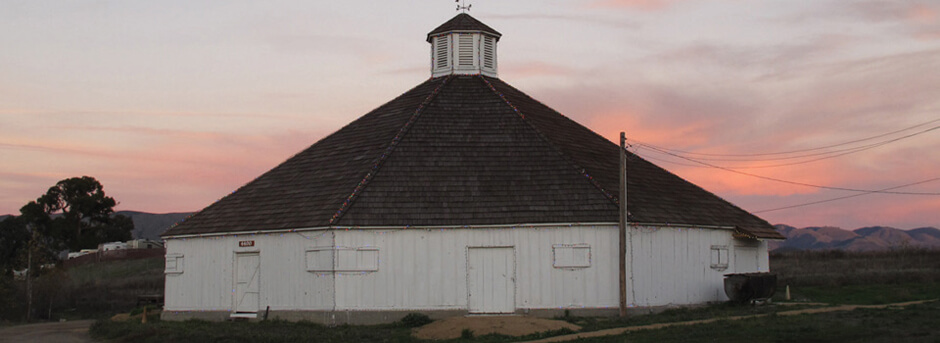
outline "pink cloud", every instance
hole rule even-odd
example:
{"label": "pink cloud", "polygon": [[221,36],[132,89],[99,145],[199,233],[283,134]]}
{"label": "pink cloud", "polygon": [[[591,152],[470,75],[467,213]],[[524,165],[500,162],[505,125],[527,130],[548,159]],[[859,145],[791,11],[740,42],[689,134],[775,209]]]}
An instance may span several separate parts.
{"label": "pink cloud", "polygon": [[932,7],[925,4],[917,4],[910,7],[907,11],[906,16],[909,20],[920,23],[925,24],[930,24],[935,23],[938,17],[938,9]]}
{"label": "pink cloud", "polygon": [[119,208],[157,212],[194,211],[202,208],[273,167],[310,144],[325,133],[292,131],[270,134],[239,134],[131,127],[85,127],[79,131],[92,133],[90,138],[117,134],[126,144],[117,146],[89,139],[84,143],[46,141],[41,143],[28,141],[9,141],[2,144],[9,148],[31,150],[29,161],[21,161],[18,165],[31,165],[27,169],[37,172],[19,172],[0,169],[4,175],[15,174],[16,178],[6,176],[0,184],[4,197],[0,198],[0,213],[16,213],[21,206],[40,195],[57,181],[68,177],[88,175],[98,178],[106,187],[106,192],[120,202]]}

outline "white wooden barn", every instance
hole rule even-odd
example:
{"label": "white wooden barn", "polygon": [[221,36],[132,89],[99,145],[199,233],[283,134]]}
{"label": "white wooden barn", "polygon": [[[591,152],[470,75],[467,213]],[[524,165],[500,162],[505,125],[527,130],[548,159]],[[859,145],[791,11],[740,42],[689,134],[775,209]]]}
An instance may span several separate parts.
{"label": "white wooden barn", "polygon": [[627,308],[640,310],[725,300],[723,274],[768,270],[767,239],[783,239],[769,223],[628,152],[624,297],[620,289],[620,147],[498,79],[497,46],[501,34],[470,16],[461,13],[426,36],[431,46],[431,78],[342,128],[166,232],[166,289],[164,319],[200,318],[220,321],[231,317],[301,319],[331,324],[392,322],[413,311],[436,316],[512,313],[540,316],[617,314],[622,296]]}

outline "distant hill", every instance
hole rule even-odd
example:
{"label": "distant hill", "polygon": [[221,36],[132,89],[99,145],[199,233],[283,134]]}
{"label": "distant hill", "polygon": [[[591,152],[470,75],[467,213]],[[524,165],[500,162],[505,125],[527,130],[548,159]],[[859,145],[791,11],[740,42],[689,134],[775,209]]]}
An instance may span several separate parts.
{"label": "distant hill", "polygon": [[131,211],[119,211],[117,214],[125,215],[131,218],[135,224],[135,228],[132,234],[135,239],[141,239],[160,240],[160,235],[173,225],[181,221],[193,213],[192,212],[159,214]]}
{"label": "distant hill", "polygon": [[779,251],[790,250],[829,250],[870,251],[887,250],[907,247],[940,249],[940,230],[933,227],[919,228],[907,231],[895,228],[879,226],[865,227],[850,231],[835,227],[815,227],[797,228],[787,225],[779,224],[774,226],[788,239],[784,241],[770,241],[770,249]]}

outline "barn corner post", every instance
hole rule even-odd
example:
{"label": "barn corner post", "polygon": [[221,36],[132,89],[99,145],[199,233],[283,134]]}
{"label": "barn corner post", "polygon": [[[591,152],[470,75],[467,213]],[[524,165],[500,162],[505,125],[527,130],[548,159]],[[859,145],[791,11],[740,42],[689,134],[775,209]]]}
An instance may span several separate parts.
{"label": "barn corner post", "polygon": [[619,313],[620,317],[626,317],[627,300],[626,283],[627,279],[626,270],[626,235],[627,213],[627,205],[626,164],[626,145],[625,132],[620,132],[620,199],[619,203],[620,207],[619,240]]}

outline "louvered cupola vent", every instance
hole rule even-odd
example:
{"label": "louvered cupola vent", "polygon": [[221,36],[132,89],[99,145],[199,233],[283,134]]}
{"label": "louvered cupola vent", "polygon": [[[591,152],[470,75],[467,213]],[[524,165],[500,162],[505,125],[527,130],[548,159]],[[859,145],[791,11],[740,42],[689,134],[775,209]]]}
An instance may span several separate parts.
{"label": "louvered cupola vent", "polygon": [[449,64],[449,54],[450,50],[449,45],[449,39],[443,36],[439,36],[434,38],[434,59],[435,57],[434,68],[437,69],[446,69]]}
{"label": "louvered cupola vent", "polygon": [[483,68],[486,68],[495,70],[495,53],[496,55],[495,46],[495,39],[490,37],[484,37],[483,42]]}
{"label": "louvered cupola vent", "polygon": [[461,13],[428,34],[427,40],[431,45],[431,61],[432,77],[436,77],[454,74],[469,75],[481,74],[497,78],[497,43],[501,35],[496,31],[465,13]]}
{"label": "louvered cupola vent", "polygon": [[469,67],[473,67],[474,57],[474,39],[473,35],[469,34],[458,34],[458,48],[457,52],[458,56],[458,66],[462,68]]}

